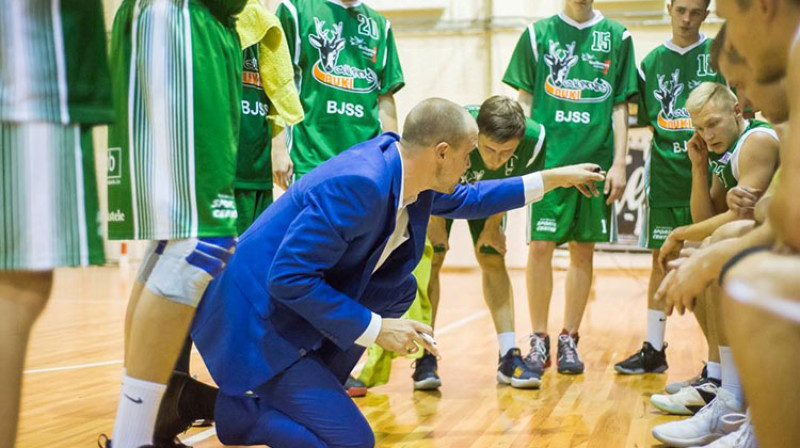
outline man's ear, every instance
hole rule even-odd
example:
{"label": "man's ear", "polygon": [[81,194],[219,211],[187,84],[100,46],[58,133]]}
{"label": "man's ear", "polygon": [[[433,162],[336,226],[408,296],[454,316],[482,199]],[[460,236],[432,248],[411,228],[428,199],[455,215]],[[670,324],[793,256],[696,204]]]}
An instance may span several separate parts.
{"label": "man's ear", "polygon": [[451,149],[450,145],[446,142],[439,142],[435,147],[435,151],[436,159],[439,160],[444,160],[445,157],[448,151],[452,150]]}
{"label": "man's ear", "polygon": [[778,13],[779,5],[777,0],[756,0],[756,4],[750,7],[758,7],[761,11],[768,19],[770,21],[774,20]]}
{"label": "man's ear", "polygon": [[743,116],[743,108],[741,104],[742,100],[741,99],[735,103],[734,106],[734,112],[737,117]]}

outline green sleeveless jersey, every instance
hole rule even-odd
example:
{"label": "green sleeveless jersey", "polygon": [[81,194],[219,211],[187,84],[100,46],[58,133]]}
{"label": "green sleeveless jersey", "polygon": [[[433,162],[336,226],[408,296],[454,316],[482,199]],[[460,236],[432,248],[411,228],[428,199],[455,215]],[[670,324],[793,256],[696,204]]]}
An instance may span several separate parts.
{"label": "green sleeveless jersey", "polygon": [[630,34],[621,24],[603,17],[600,12],[595,12],[595,17],[580,25],[562,13],[530,25],[523,33],[516,46],[503,80],[513,88],[531,93],[533,97],[531,117],[547,129],[549,145],[544,166],[552,167],[581,162],[595,162],[607,170],[613,159],[612,109],[614,105],[625,101],[636,92],[637,86],[633,44]]}
{"label": "green sleeveless jersey", "polygon": [[639,77],[639,102],[638,117],[639,125],[653,127],[653,138],[647,164],[647,183],[648,204],[653,207],[689,207],[691,192],[691,162],[688,156],[686,142],[694,135],[694,127],[688,111],[683,107],[691,91],[703,82],[713,82],[726,83],[723,77],[711,69],[709,52],[712,40],[702,35],[698,42],[685,48],[678,47],[670,40],[650,52],[640,64]]}
{"label": "green sleeveless jersey", "polygon": [[235,188],[262,190],[273,189],[272,176],[271,149],[272,130],[270,122],[267,118],[271,105],[269,99],[265,93],[259,71],[258,54],[258,44],[243,49],[242,110],[237,157]]}
{"label": "green sleeveless jersey", "polygon": [[[478,150],[472,151],[470,155],[470,166],[463,174],[460,183],[465,184],[488,180],[519,176],[543,169],[545,140],[545,130],[543,126],[528,117],[525,135],[506,164],[495,170],[488,170]],[[466,106],[467,111],[475,118],[479,115],[480,106]]]}
{"label": "green sleeveless jersey", "polygon": [[276,12],[284,29],[295,69],[295,78],[305,114],[305,120],[291,129],[287,144],[298,175],[306,174],[321,163],[356,144],[377,136],[382,131],[379,117],[378,96],[397,92],[404,83],[394,38],[389,21],[360,1],[346,5],[334,0],[284,0]]}
{"label": "green sleeveless jersey", "polygon": [[62,0],[58,2],[47,0],[0,0],[0,122],[52,122],[64,124],[95,124],[112,122],[114,116],[111,99],[111,81],[106,46],[106,32],[101,0]]}
{"label": "green sleeveless jersey", "polygon": [[739,175],[739,158],[742,146],[747,139],[752,135],[756,133],[765,133],[778,140],[778,136],[768,123],[760,120],[748,120],[744,131],[728,151],[721,155],[710,154],[709,161],[713,173],[720,181],[726,190],[730,190],[738,185]]}

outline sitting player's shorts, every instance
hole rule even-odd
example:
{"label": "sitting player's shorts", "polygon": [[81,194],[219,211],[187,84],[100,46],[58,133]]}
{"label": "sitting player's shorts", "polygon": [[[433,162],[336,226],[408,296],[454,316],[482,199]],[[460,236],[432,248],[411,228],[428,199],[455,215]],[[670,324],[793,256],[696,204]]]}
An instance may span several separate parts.
{"label": "sitting player's shorts", "polygon": [[242,235],[259,216],[274,202],[273,189],[267,190],[241,189],[237,188],[235,191],[235,198],[238,217],[237,222],[238,235]]}
{"label": "sitting player's shorts", "polygon": [[[470,220],[467,220],[472,240],[474,246],[477,244],[479,237],[485,226],[487,219],[474,219]],[[479,254],[498,255],[502,255],[492,247],[483,245],[478,250]],[[446,219],[446,227],[448,238],[449,237],[452,226],[454,220],[450,219]],[[434,246],[434,253],[440,253],[445,252],[445,247],[442,245]],[[505,230],[506,221],[505,216],[502,222],[502,229]]]}
{"label": "sitting player's shorts", "polygon": [[96,265],[104,263],[101,217],[99,211],[91,128],[43,122],[20,123],[0,122],[0,270],[50,270],[55,267]]}
{"label": "sitting player's shorts", "polygon": [[[530,205],[531,225],[529,235],[531,241],[552,241],[559,245],[569,241],[582,242],[615,242],[617,238],[615,221],[611,206],[605,204],[606,198],[603,194],[598,197],[587,198],[575,188],[561,188],[547,192],[542,200]],[[603,183],[598,183],[597,188],[602,193],[603,187]]]}
{"label": "sitting player's shorts", "polygon": [[109,127],[109,157],[117,161],[108,171],[109,239],[168,240],[213,236],[236,236],[237,214],[233,189],[240,122],[242,90],[242,52],[235,29],[221,22],[199,0],[123,0],[115,16],[110,53],[117,123]]}
{"label": "sitting player's shorts", "polygon": [[645,210],[643,214],[644,220],[642,223],[641,232],[639,240],[639,246],[648,249],[659,250],[668,236],[675,228],[692,224],[691,212],[690,207],[652,207],[644,205]]}

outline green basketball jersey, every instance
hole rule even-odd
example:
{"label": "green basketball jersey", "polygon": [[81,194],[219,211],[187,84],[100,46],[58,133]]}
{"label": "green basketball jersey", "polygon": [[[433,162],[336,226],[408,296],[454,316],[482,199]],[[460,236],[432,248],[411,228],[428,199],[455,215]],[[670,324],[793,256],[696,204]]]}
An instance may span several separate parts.
{"label": "green basketball jersey", "polygon": [[[472,151],[470,155],[470,167],[463,173],[460,183],[465,184],[488,180],[519,176],[542,169],[544,158],[545,128],[530,118],[526,118],[527,123],[525,135],[512,156],[505,165],[495,170],[488,170],[478,150]],[[481,106],[467,106],[466,108],[473,118],[477,118]]]}
{"label": "green basketball jersey", "polygon": [[270,122],[267,118],[271,105],[263,87],[259,71],[258,54],[258,44],[249,47],[243,51],[243,66],[242,115],[240,127],[235,187],[245,189],[268,190],[273,188],[272,178],[271,145],[272,132]]}
{"label": "green basketball jersey", "polygon": [[603,17],[600,12],[595,12],[594,18],[580,25],[562,13],[530,25],[523,33],[517,44],[506,72],[503,81],[511,87],[529,92],[533,97],[531,116],[548,130],[548,149],[545,162],[546,168],[581,162],[595,162],[607,170],[613,159],[612,109],[614,105],[625,101],[636,92],[637,85],[633,45],[630,34],[621,24]]}
{"label": "green basketball jersey", "polygon": [[699,42],[684,48],[678,47],[669,40],[649,53],[640,64],[639,77],[639,99],[638,120],[640,125],[653,127],[654,132],[648,162],[648,180],[647,191],[649,205],[653,207],[689,207],[691,192],[691,162],[688,156],[686,142],[694,135],[694,127],[690,116],[684,105],[691,91],[703,82],[713,82],[726,83],[723,77],[711,69],[709,52],[712,41],[701,34]]}
{"label": "green basketball jersey", "polygon": [[94,124],[111,122],[113,118],[111,99],[111,84],[106,47],[106,33],[101,0],[62,0],[58,2],[47,0],[0,0],[0,122],[42,122]]}
{"label": "green basketball jersey", "polygon": [[360,1],[345,5],[334,0],[284,0],[276,12],[282,24],[295,68],[295,75],[305,115],[304,121],[291,128],[288,145],[297,174],[304,175],[321,163],[356,144],[374,137],[381,132],[378,110],[378,96],[397,92],[404,83],[393,34],[388,20]]}
{"label": "green basketball jersey", "polygon": [[720,181],[726,190],[730,190],[738,185],[739,175],[739,158],[742,146],[747,139],[752,135],[756,133],[765,133],[773,137],[777,142],[778,136],[767,121],[753,120],[748,120],[744,131],[728,151],[721,155],[710,154],[709,161],[713,173]]}

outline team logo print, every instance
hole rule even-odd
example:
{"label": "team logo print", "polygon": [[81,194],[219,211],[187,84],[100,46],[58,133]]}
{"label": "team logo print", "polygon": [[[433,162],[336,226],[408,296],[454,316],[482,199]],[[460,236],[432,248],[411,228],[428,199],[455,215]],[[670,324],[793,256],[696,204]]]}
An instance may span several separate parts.
{"label": "team logo print", "polygon": [[256,58],[246,58],[243,62],[243,83],[246,85],[259,88],[262,87],[262,83],[259,71],[258,63]]}
{"label": "team logo print", "polygon": [[592,103],[605,101],[611,94],[613,88],[607,80],[596,78],[594,80],[568,79],[569,70],[580,60],[574,53],[576,45],[574,41],[561,50],[559,42],[550,41],[549,53],[544,55],[545,62],[550,70],[550,74],[545,80],[545,90],[547,94],[558,99],[581,103]]}
{"label": "team logo print", "polygon": [[684,131],[693,129],[693,124],[688,111],[684,108],[676,109],[676,103],[677,99],[684,90],[684,85],[679,81],[680,73],[680,69],[676,69],[671,75],[671,79],[667,81],[665,75],[657,75],[658,83],[658,89],[653,92],[654,97],[661,103],[661,109],[658,114],[657,121],[658,126],[663,130],[670,131]]}
{"label": "team logo print", "polygon": [[471,170],[467,170],[461,177],[460,182],[462,184],[472,184],[478,182],[482,180],[485,174],[485,170],[475,171]]}
{"label": "team logo print", "polygon": [[339,53],[348,45],[346,39],[342,37],[343,22],[335,23],[332,29],[325,29],[325,22],[315,17],[316,34],[310,34],[308,38],[311,45],[319,50],[319,59],[314,65],[312,69],[313,78],[322,84],[341,90],[358,93],[367,93],[376,90],[379,84],[377,74],[370,68],[362,69],[346,64],[338,64]]}

